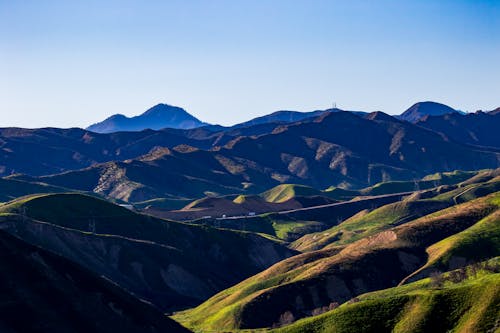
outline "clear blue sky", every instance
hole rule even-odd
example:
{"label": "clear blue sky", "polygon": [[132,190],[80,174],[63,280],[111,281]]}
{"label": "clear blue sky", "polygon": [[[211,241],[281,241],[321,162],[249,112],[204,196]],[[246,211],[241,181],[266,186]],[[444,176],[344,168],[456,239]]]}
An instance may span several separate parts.
{"label": "clear blue sky", "polygon": [[494,109],[500,105],[500,1],[437,1],[415,0],[374,1],[256,0],[250,1],[186,0],[154,1],[137,0],[103,1],[0,0],[0,126],[37,127],[41,126],[84,127],[115,113],[135,115],[160,102],[181,106],[202,120],[215,123],[230,124],[282,109],[305,111],[328,108],[334,100],[340,108],[366,111],[381,110],[391,114],[400,113],[416,101],[435,100],[466,111]]}

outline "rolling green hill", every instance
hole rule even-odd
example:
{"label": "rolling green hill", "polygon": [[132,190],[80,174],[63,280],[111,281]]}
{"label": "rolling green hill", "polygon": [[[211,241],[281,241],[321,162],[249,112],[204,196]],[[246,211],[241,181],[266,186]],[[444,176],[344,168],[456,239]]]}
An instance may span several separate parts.
{"label": "rolling green hill", "polygon": [[[321,249],[330,246],[335,246],[346,244],[411,220],[451,206],[460,202],[466,202],[474,199],[500,190],[500,180],[486,178],[486,182],[472,183],[453,189],[440,187],[436,190],[432,190],[420,192],[401,201],[389,204],[373,210],[363,210],[342,223],[324,231],[307,234],[292,243],[291,247],[300,251],[308,251]],[[484,177],[475,179],[477,181],[485,181]]]}
{"label": "rolling green hill", "polygon": [[139,296],[168,311],[194,305],[204,300],[211,295],[262,270],[294,253],[281,244],[255,234],[231,231],[167,221],[138,214],[108,202],[89,196],[77,194],[54,194],[26,197],[0,206],[0,216],[2,228],[22,239],[72,260],[97,273],[103,275]]}
{"label": "rolling green hill", "polygon": [[2,332],[115,332],[131,333],[142,332],[165,332],[180,333],[189,331],[173,321],[167,318],[157,309],[149,304],[138,299],[112,282],[95,274],[68,260],[43,249],[29,244],[0,229],[0,291],[1,295],[0,328]]}
{"label": "rolling green hill", "polygon": [[308,186],[293,184],[283,184],[275,187],[267,191],[262,193],[261,195],[267,202],[278,203],[282,203],[298,196],[319,196],[324,195],[324,192],[320,191]]}
{"label": "rolling green hill", "polygon": [[263,233],[273,236],[286,241],[292,241],[297,239],[304,235],[326,229],[339,223],[357,213],[358,211],[366,209],[373,209],[386,204],[401,200],[404,195],[398,194],[379,197],[369,197],[338,203],[327,203],[323,205],[317,206],[293,209],[254,216],[240,216],[235,218],[209,219],[205,218],[189,222],[194,224],[209,225],[235,230],[242,230]]}
{"label": "rolling green hill", "polygon": [[[500,111],[428,117],[436,110],[421,112],[420,106],[441,106],[434,103],[420,103],[410,109],[418,125],[380,112],[365,113],[328,110],[309,119],[300,113],[281,112],[229,128],[213,125],[188,130],[168,129],[100,134],[80,129],[40,129],[0,128],[0,308],[0,332],[84,332],[220,332],[233,331],[256,332],[491,332],[500,333],[500,141],[495,126],[500,120]],[[146,116],[161,117],[166,113],[153,107]],[[123,121],[124,116],[113,116],[111,121]]]}
{"label": "rolling green hill", "polygon": [[383,206],[372,211],[364,210],[343,222],[327,230],[305,235],[292,243],[290,247],[300,251],[312,251],[322,249],[322,248],[347,244],[389,228],[428,214],[435,211],[449,207],[447,203],[420,200],[414,201],[401,201]]}
{"label": "rolling green hill", "polygon": [[[487,177],[487,175],[491,175],[492,171],[498,174],[500,170],[490,170],[468,171],[455,170],[451,172],[440,172],[428,175],[422,178],[409,181],[391,181],[381,182],[369,187],[362,189],[358,191],[359,195],[379,195],[402,192],[425,190],[445,185],[452,185],[461,183],[476,177],[476,181],[477,183],[480,178],[483,182],[492,179]],[[482,178],[477,177],[478,176],[482,176]]]}
{"label": "rolling green hill", "polygon": [[[415,280],[423,276],[428,276],[437,271],[446,271],[460,267],[472,261],[478,261],[486,259],[496,255],[500,255],[500,210],[495,211],[469,228],[465,230],[434,244],[426,249],[428,256],[427,262],[419,269],[403,280],[402,283]],[[497,196],[492,199],[500,206],[500,197]]]}
{"label": "rolling green hill", "polygon": [[[164,218],[183,221],[192,220],[206,216],[219,217],[223,215],[230,216],[239,216],[246,215],[252,212],[257,214],[277,212],[323,205],[371,196],[387,195],[405,192],[419,192],[419,197],[423,197],[421,191],[434,188],[439,193],[449,191],[462,186],[464,179],[470,184],[490,180],[494,174],[500,174],[500,170],[486,170],[482,171],[470,171],[466,172],[460,171],[438,173],[413,181],[383,182],[361,190],[349,190],[332,187],[325,190],[318,190],[308,186],[295,184],[282,184],[274,187],[260,194],[247,194],[218,196],[209,196],[189,202],[185,200],[163,198],[147,201],[135,206],[144,208],[146,202],[151,205],[147,210],[148,214]],[[182,209],[178,206],[168,207],[182,203],[186,203]],[[428,190],[425,195],[428,196],[430,192]]]}
{"label": "rolling green hill", "polygon": [[497,332],[500,328],[498,320],[500,316],[500,271],[479,271],[459,283],[447,281],[450,276],[460,272],[453,272],[444,275],[444,286],[436,286],[432,279],[425,279],[403,286],[361,295],[354,300],[323,314],[301,320],[288,326],[271,331],[278,333],[322,333],[333,332],[340,333],[425,332]]}
{"label": "rolling green hill", "polygon": [[[490,252],[479,250],[477,252],[467,251],[468,255],[462,261],[450,260],[457,268],[471,261],[500,255],[500,248],[497,243],[498,232],[487,225],[498,224],[498,212],[500,205],[500,191],[471,201],[447,208],[364,238],[347,245],[304,254],[290,258],[216,295],[196,308],[180,314],[174,317],[194,330],[258,328],[269,327],[279,322],[282,315],[290,310],[296,318],[309,316],[315,308],[327,306],[333,302],[342,303],[363,293],[388,288],[406,280],[426,265],[428,258],[428,251],[442,242],[456,244],[477,244],[483,244],[485,249],[495,250]],[[484,234],[485,227],[492,231],[488,234]],[[441,251],[444,259],[447,252]],[[452,239],[457,236],[460,241]],[[305,264],[303,258],[308,258]]]}

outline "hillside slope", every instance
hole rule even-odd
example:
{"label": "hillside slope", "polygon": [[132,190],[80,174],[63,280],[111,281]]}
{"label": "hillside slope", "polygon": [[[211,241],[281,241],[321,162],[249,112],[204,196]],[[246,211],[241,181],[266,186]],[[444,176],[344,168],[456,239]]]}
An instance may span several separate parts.
{"label": "hillside slope", "polygon": [[158,147],[172,148],[182,143],[201,148],[210,148],[217,138],[213,136],[203,134],[198,137],[194,132],[175,129],[166,129],[158,131],[148,130],[137,132],[122,132],[106,134],[101,134],[75,128],[71,129],[43,128],[39,129],[4,128],[0,130],[0,176],[7,176],[20,173],[34,176],[60,173],[66,171],[84,168],[99,163],[118,160],[125,160],[143,155]]}
{"label": "hillside slope", "polygon": [[230,231],[166,221],[133,213],[126,209],[95,198],[77,194],[56,194],[29,197],[0,206],[1,224],[3,229],[33,244],[56,253],[108,278],[129,291],[167,311],[195,305],[217,292],[262,270],[294,253],[280,244],[255,234]]}
{"label": "hillside slope", "polygon": [[500,118],[497,113],[477,112],[464,115],[456,113],[447,114],[445,115],[424,117],[417,122],[418,125],[437,132],[442,133],[452,140],[458,142],[467,144],[500,148],[500,137],[496,131],[500,126]]}
{"label": "hillside slope", "polygon": [[70,261],[39,248],[26,243],[0,230],[0,289],[2,297],[2,310],[0,314],[0,332],[62,332],[128,332],[132,333],[139,332],[187,332],[189,331],[166,317],[154,307],[135,298],[111,282],[84,269]]}
{"label": "hillside slope", "polygon": [[[302,251],[310,251],[347,244],[359,239],[407,222],[454,205],[475,199],[500,190],[500,179],[494,178],[477,178],[478,182],[471,179],[456,186],[441,186],[435,189],[417,192],[401,201],[393,203],[371,210],[363,210],[341,223],[327,230],[308,234],[293,242],[289,247]],[[483,176],[491,172],[485,171]],[[495,170],[495,174],[500,170]]]}
{"label": "hillside slope", "polygon": [[[408,285],[362,295],[354,300],[326,313],[299,321],[291,325],[272,331],[283,333],[325,333],[329,332],[348,333],[411,332],[495,332],[500,329],[498,319],[500,315],[500,271],[497,260],[495,264],[486,263],[478,267],[489,267],[486,271],[468,268],[465,274],[463,270],[451,272],[443,277],[445,284],[441,286],[436,284],[435,279],[425,279]],[[462,274],[466,276],[464,281],[454,280],[456,276]]]}
{"label": "hillside slope", "polygon": [[[276,264],[265,271],[242,282],[216,295],[198,307],[174,317],[194,329],[213,329],[217,327],[227,329],[269,327],[279,322],[281,316],[288,311],[296,318],[309,316],[314,309],[326,306],[333,302],[342,303],[363,293],[391,287],[403,282],[427,264],[431,248],[440,242],[459,244],[466,244],[474,240],[469,248],[476,248],[485,243],[484,238],[478,237],[484,230],[481,226],[498,224],[498,213],[500,205],[500,192],[445,209],[364,238],[347,245],[299,255]],[[464,251],[458,252],[463,259],[457,261],[452,254],[442,265],[448,269],[463,266],[469,261],[483,260],[500,255],[499,230],[493,229],[487,237],[494,244],[485,247],[486,251]],[[460,236],[460,243],[449,240],[463,232],[466,236]],[[444,259],[446,251],[439,257]]]}
{"label": "hillside slope", "polygon": [[[341,188],[331,187],[325,190],[318,190],[308,186],[293,184],[281,184],[257,195],[243,195],[210,196],[192,201],[188,199],[172,199],[162,198],[149,200],[135,205],[143,208],[143,212],[159,217],[180,221],[190,221],[201,218],[207,219],[220,217],[248,216],[301,209],[310,207],[321,206],[349,200],[357,200],[371,196],[381,196],[399,193],[419,192],[418,197],[427,196],[433,191],[421,192],[423,190],[435,188],[438,193],[452,190],[454,186],[446,186],[465,182],[470,179],[470,182],[489,180],[500,174],[500,169],[495,170],[467,171],[458,171],[439,173],[429,175],[419,180],[382,182],[360,190],[346,190]],[[342,214],[336,217],[344,219],[350,215]],[[368,208],[375,208],[371,204]],[[309,221],[314,217],[309,216]]]}
{"label": "hillside slope", "polygon": [[[335,186],[360,188],[389,180],[413,180],[435,172],[459,170],[475,170],[483,168],[497,168],[500,164],[500,153],[449,142],[439,134],[388,116],[365,119],[347,112],[335,112],[319,117],[313,122],[283,125],[272,133],[254,137],[243,137],[233,140],[225,146],[206,151],[184,146],[155,155],[118,163],[102,164],[86,169],[38,179],[51,184],[83,190],[93,190],[108,196],[129,201],[142,201],[158,197],[176,196],[198,198],[211,194],[257,193],[283,183],[293,183],[320,188]],[[119,168],[120,172],[112,171]]]}

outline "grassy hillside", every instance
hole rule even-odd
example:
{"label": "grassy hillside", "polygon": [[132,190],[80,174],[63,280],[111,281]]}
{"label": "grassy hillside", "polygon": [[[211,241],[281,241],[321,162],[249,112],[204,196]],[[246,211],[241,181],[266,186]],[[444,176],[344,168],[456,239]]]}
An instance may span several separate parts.
{"label": "grassy hillside", "polygon": [[445,185],[456,184],[467,180],[478,175],[483,175],[492,171],[493,170],[489,170],[469,171],[456,170],[451,172],[443,172],[432,174],[426,176],[421,180],[426,181],[436,181],[440,185]]}
{"label": "grassy hillside", "polygon": [[[428,257],[426,264],[408,277],[403,280],[403,282],[411,281],[423,276],[428,276],[434,272],[445,271],[462,266],[472,261],[478,261],[500,255],[500,210],[495,211],[471,227],[465,230],[434,244],[426,249]],[[490,200],[497,201],[496,205],[500,206],[500,197],[496,196]]]}
{"label": "grassy hillside", "polygon": [[[500,190],[500,182],[494,178],[485,182],[479,183],[470,183],[462,187],[452,188],[446,188],[440,187],[435,190],[422,191],[399,202],[389,204],[373,210],[364,210],[353,216],[342,223],[324,231],[307,234],[292,243],[290,247],[302,251],[310,251],[324,248],[328,246],[336,246],[349,243],[387,229],[453,205],[457,203],[466,202],[489,194]],[[478,179],[476,180],[484,180],[484,178]]]}
{"label": "grassy hillside", "polygon": [[469,182],[462,184],[452,190],[438,195],[433,198],[433,200],[437,200],[445,202],[449,202],[451,204],[455,204],[468,201],[500,190],[500,178],[496,177],[488,181],[482,182]]}
{"label": "grassy hillside", "polygon": [[238,232],[172,222],[137,214],[126,209],[92,197],[78,194],[56,194],[26,197],[0,207],[3,228],[23,239],[73,260],[98,273],[107,277],[162,308],[168,310],[194,305],[213,294],[266,268],[294,253],[281,244],[252,233]]}
{"label": "grassy hillside", "polygon": [[250,231],[268,234],[286,241],[292,241],[297,239],[304,235],[326,229],[341,222],[357,213],[358,211],[366,209],[373,209],[386,204],[400,200],[404,196],[400,195],[391,195],[382,197],[366,198],[338,203],[328,204],[316,207],[307,207],[272,213],[264,214],[252,217],[244,217],[233,219],[229,218],[223,219],[203,219],[192,221],[190,223],[215,226],[229,229]]}
{"label": "grassy hillside", "polygon": [[[407,209],[400,209],[402,214],[392,213],[388,217],[385,211],[381,213],[385,220],[389,219],[388,226],[427,214],[434,209],[444,208],[445,203],[449,205],[454,204],[453,197],[465,191],[466,199],[470,200],[475,197],[486,194],[484,190],[478,196],[465,185],[455,183],[467,179],[469,185],[476,184],[480,180],[484,182],[491,179],[496,170],[481,171],[440,173],[428,176],[434,180],[418,180],[419,186],[415,186],[415,182],[388,182],[380,183],[372,187],[357,191],[337,188],[330,188],[324,191],[320,191],[304,185],[286,184],[279,185],[259,195],[246,195],[215,197],[207,197],[193,201],[180,210],[168,211],[151,207],[146,212],[151,215],[174,220],[185,221],[201,224],[220,226],[231,229],[252,231],[265,233],[288,241],[292,241],[303,235],[310,234],[309,238],[331,238],[335,239],[339,236],[335,230],[328,230],[324,233],[315,233],[350,217],[354,214],[365,209],[373,209],[383,204],[382,199],[374,199],[374,203],[348,211],[343,211],[336,208],[317,209],[301,213],[300,209],[305,208],[326,205],[342,201],[365,199],[373,195],[386,196],[398,193],[412,191],[419,189],[408,201],[413,201],[427,199],[439,194],[457,190],[445,200],[440,200],[435,204],[422,202],[419,206],[417,202]],[[250,214],[265,214],[257,218],[220,221],[215,219],[224,216],[244,216]],[[355,240],[367,235],[367,233],[357,233],[356,228],[351,228],[344,238]],[[308,242],[315,244],[309,249],[318,249],[325,245],[319,242]],[[294,211],[283,214],[273,214],[273,212]],[[381,229],[369,228],[372,233]],[[368,217],[377,218],[378,214],[372,214]],[[476,182],[470,182],[471,178],[476,178]],[[492,192],[496,188],[491,188],[488,193]],[[444,183],[453,185],[440,185]],[[432,189],[422,189],[428,187]],[[395,216],[391,221],[391,216]],[[202,219],[197,221],[191,220]]]}
{"label": "grassy hillside", "polygon": [[[216,295],[198,307],[174,317],[195,330],[213,330],[218,327],[224,329],[269,327],[277,323],[285,312],[291,311],[295,318],[308,316],[317,308],[327,306],[333,302],[342,303],[363,293],[395,286],[426,264],[428,256],[427,249],[438,243],[463,232],[471,232],[475,235],[482,234],[473,231],[488,221],[498,222],[497,216],[500,205],[500,192],[442,210],[364,238],[345,246],[313,252],[290,258],[271,267],[265,271],[242,282],[235,286]],[[471,255],[461,265],[481,257]],[[487,239],[495,244],[496,234],[490,234]],[[309,259],[307,263],[303,263],[304,256]],[[488,256],[495,256],[497,252],[492,252]]]}
{"label": "grassy hillside", "polygon": [[358,190],[349,190],[336,187],[331,187],[323,191],[317,190],[308,186],[293,184],[281,184],[261,194],[261,196],[270,202],[284,202],[298,196],[326,196],[335,199],[344,200],[348,200],[358,196],[371,196],[414,191],[425,190],[445,185],[459,184],[476,176],[482,176],[482,182],[486,181],[487,175],[491,175],[492,170],[474,171],[463,171],[457,170],[452,172],[441,172],[423,177],[425,178],[408,181],[389,181],[381,182],[369,187]]}
{"label": "grassy hillside", "polygon": [[290,247],[300,251],[312,251],[321,249],[327,246],[335,246],[347,244],[389,228],[412,220],[438,210],[448,207],[447,203],[422,200],[415,201],[402,201],[386,205],[371,211],[365,210],[362,211],[338,225],[324,231],[308,234],[293,242]]}
{"label": "grassy hillside", "polygon": [[426,279],[404,286],[363,295],[333,310],[320,315],[304,319],[285,327],[271,331],[282,333],[321,333],[334,332],[338,333],[403,332],[495,332],[500,329],[498,319],[500,315],[500,269],[496,273],[489,271],[480,271],[461,282],[454,282],[448,281],[449,275],[457,272],[444,275],[444,285],[438,286],[430,279]]}
{"label": "grassy hillside", "polygon": [[282,203],[298,196],[319,196],[324,195],[324,192],[320,191],[308,186],[293,184],[281,184],[267,191],[262,193],[261,195],[267,202],[278,203]]}
{"label": "grassy hillside", "polygon": [[64,188],[55,186],[48,185],[43,183],[35,183],[24,181],[6,178],[0,178],[0,202],[6,202],[22,196],[24,196],[36,193],[56,193],[67,192],[68,190]]}
{"label": "grassy hillside", "polygon": [[121,332],[125,333],[146,332],[189,332],[162,314],[158,309],[138,299],[106,279],[89,271],[74,263],[50,252],[27,243],[10,235],[2,230],[0,234],[0,289],[2,304],[2,310],[0,314],[0,331],[5,332]]}
{"label": "grassy hillside", "polygon": [[[391,181],[381,182],[369,187],[359,190],[359,195],[378,195],[402,192],[416,191],[429,189],[445,185],[452,185],[461,183],[479,175],[485,175],[493,171],[491,170],[469,171],[456,170],[451,172],[441,172],[425,176],[421,179],[417,179],[409,181]],[[487,181],[484,178],[483,181]]]}

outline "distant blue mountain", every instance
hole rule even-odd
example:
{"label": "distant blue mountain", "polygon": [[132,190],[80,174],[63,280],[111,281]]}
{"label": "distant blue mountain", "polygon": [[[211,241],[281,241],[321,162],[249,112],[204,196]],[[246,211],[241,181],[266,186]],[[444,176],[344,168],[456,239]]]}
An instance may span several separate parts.
{"label": "distant blue mountain", "polygon": [[439,103],[428,101],[424,102],[420,102],[413,105],[399,116],[397,118],[410,122],[415,123],[427,116],[438,116],[453,113],[463,113],[446,105]]}
{"label": "distant blue mountain", "polygon": [[289,111],[283,110],[281,111],[277,111],[270,114],[255,118],[245,122],[234,125],[233,128],[245,127],[262,124],[268,123],[279,122],[289,123],[299,121],[308,118],[319,116],[324,113],[329,111],[321,110],[309,112]]}
{"label": "distant blue mountain", "polygon": [[[322,115],[334,112],[345,111],[340,109],[336,108],[306,112],[292,111],[285,110],[281,111],[277,111],[270,114],[255,118],[245,122],[226,127],[204,123],[187,112],[182,108],[165,104],[158,104],[140,115],[133,117],[127,117],[121,114],[116,114],[101,122],[89,126],[87,130],[99,133],[109,133],[123,131],[140,131],[146,129],[158,130],[163,128],[190,129],[206,126],[208,130],[220,131],[243,128],[258,125],[277,123],[287,123],[307,121],[311,120]],[[415,123],[428,116],[438,116],[453,113],[463,113],[448,106],[440,103],[427,101],[416,103],[396,118],[410,122]],[[347,111],[363,117],[368,115],[368,113],[360,111]]]}
{"label": "distant blue mountain", "polygon": [[[322,115],[327,113],[343,111],[345,110],[334,108],[331,109],[311,111],[309,112],[289,111],[285,110],[281,111],[277,111],[273,113],[259,117],[253,119],[242,123],[236,124],[230,128],[237,128],[246,127],[263,124],[270,123],[289,123],[301,121],[310,118],[314,118]],[[358,111],[348,111],[357,114],[363,115],[367,113]]]}
{"label": "distant blue mountain", "polygon": [[141,115],[129,118],[121,114],[114,115],[101,122],[91,125],[86,129],[98,133],[107,133],[123,131],[140,131],[146,129],[150,129],[157,130],[165,128],[190,129],[207,125],[191,115],[182,108],[165,104],[159,104],[149,109]]}

